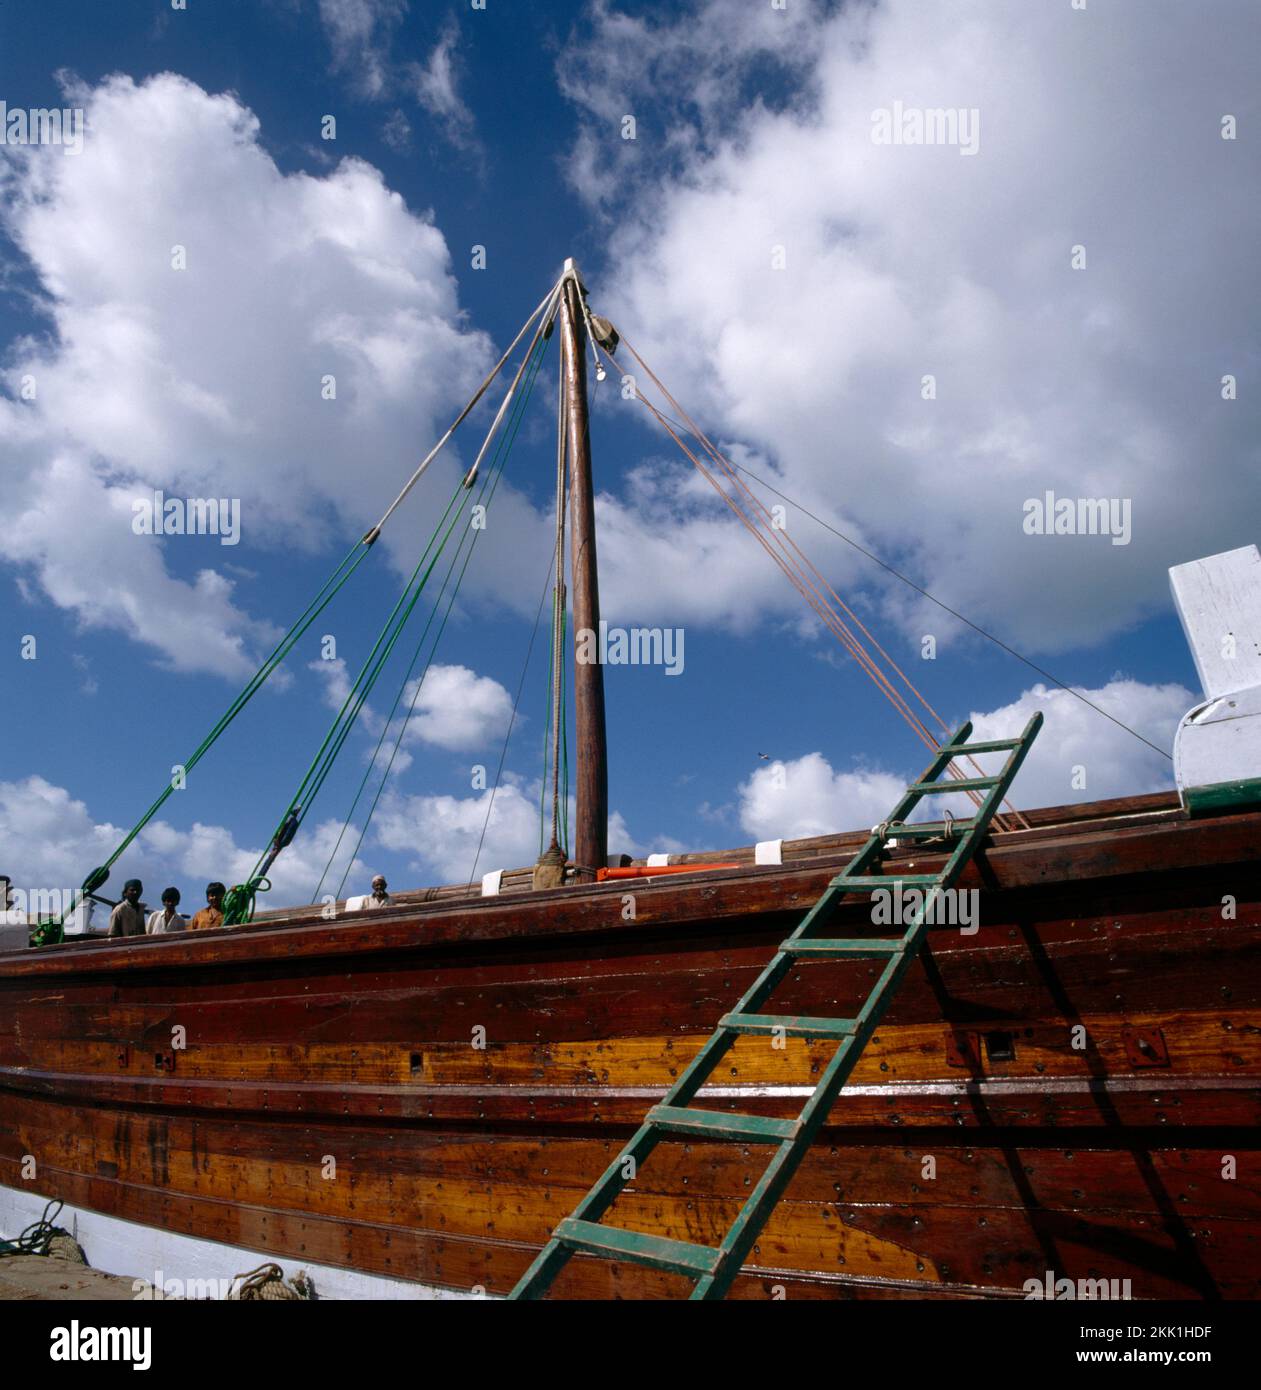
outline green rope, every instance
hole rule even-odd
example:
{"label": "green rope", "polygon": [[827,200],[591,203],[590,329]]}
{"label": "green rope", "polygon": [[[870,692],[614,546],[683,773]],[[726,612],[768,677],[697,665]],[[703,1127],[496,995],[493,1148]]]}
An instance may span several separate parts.
{"label": "green rope", "polygon": [[[561,800],[558,821],[558,838],[561,849],[568,851],[568,826],[569,770],[568,766],[566,676],[565,663],[561,661],[559,691],[557,695],[553,669],[549,661],[547,712],[544,734],[543,775],[540,798],[539,855],[543,855],[547,842],[547,827],[546,803],[551,763],[551,735],[553,720],[554,700],[558,698],[560,703],[561,770],[560,787]],[[563,651],[567,635],[567,610],[553,600],[552,645],[549,650],[555,652],[557,613],[558,607],[561,631],[560,640]]]}
{"label": "green rope", "polygon": [[[54,918],[37,924],[36,929],[29,934],[28,943],[30,947],[37,947],[62,944],[65,940],[63,923],[61,919]],[[72,910],[82,898],[72,898],[72,907],[67,912]]]}
{"label": "green rope", "polygon": [[[277,668],[319,615],[350,578],[371,549],[371,542],[360,540],[336,567],[304,611],[295,621],[193,753],[182,765],[186,776],[199,762]],[[61,916],[39,925],[30,938],[30,946],[58,944],[64,940],[64,920],[91,894],[108,880],[110,869],[157,813],[176,789],[174,783],[170,782],[135,824],[104,863],[89,873]]]}
{"label": "green rope", "polygon": [[[295,622],[244,689],[183,766],[186,774],[193,768],[269,677],[312,623],[349,579],[371,548],[360,541],[345,557],[300,617]],[[169,784],[105,863],[107,867],[112,865],[175,790]]]}
{"label": "green rope", "polygon": [[[546,807],[550,764],[551,734],[553,719],[554,684],[552,662],[549,660],[545,723],[543,735],[544,742],[542,763],[543,771],[540,787],[539,818],[539,838],[538,853],[541,858],[546,846]],[[553,586],[552,623],[552,639],[548,652],[555,653],[555,587]]]}
{"label": "green rope", "polygon": [[[361,798],[374,769],[378,764],[379,756],[385,739],[422,651],[455,566],[458,562],[463,546],[462,542],[452,558],[432,609],[419,638],[405,674],[384,723],[371,757],[366,767],[340,831],[321,876],[311,896],[312,903],[318,901],[320,892],[337,856]],[[420,688],[432,662],[433,654],[431,649],[429,660],[425,664],[408,712],[408,719],[414,709]],[[385,774],[387,778],[400,745],[403,731],[401,729],[390,756]],[[347,866],[347,873],[357,854],[363,838],[361,834]],[[463,576],[463,570],[452,594],[452,603]],[[345,881],[344,874],[335,896],[339,897]],[[374,799],[372,810],[377,806]]]}
{"label": "green rope", "polygon": [[[321,785],[363,704],[379,676],[381,667],[392,649],[451,533],[452,522],[418,584],[417,580],[444,523],[451,514],[463,486],[462,480],[457,483],[443,515],[380,633],[367,660],[282,817],[269,848],[261,854],[251,874],[244,883],[235,885],[224,895],[224,925],[238,925],[252,919],[256,894],[269,888],[263,869],[294,837],[303,815],[300,806],[302,796],[310,790],[307,807]],[[404,615],[387,643],[387,636],[401,609]]]}
{"label": "green rope", "polygon": [[[192,755],[182,765],[185,776],[190,773],[257,692],[357,569],[379,536],[379,525],[366,534],[348,553]],[[28,939],[31,947],[63,942],[65,918],[107,881],[112,867],[176,790],[176,784],[170,783],[139,819],[105,862],[90,872],[60,916],[38,924]],[[262,855],[246,885],[235,885],[225,897],[225,921],[235,923],[252,916],[255,893],[269,886],[258,870],[291,841],[303,816],[295,796],[274,837],[271,848]],[[378,666],[350,714],[347,727],[335,741],[328,764],[329,768],[388,656],[432,570],[431,564]],[[328,773],[326,768],[313,787],[310,799],[317,793]],[[434,564],[449,539],[449,530],[435,558]]]}
{"label": "green rope", "polygon": [[[560,844],[568,858],[569,846],[569,778],[567,700],[567,677],[566,663],[562,660],[560,689],[561,709],[560,725],[561,735],[561,814],[559,818],[559,834]],[[561,640],[563,651],[567,638],[567,612],[562,608],[561,619]]]}
{"label": "green rope", "polygon": [[0,1239],[0,1256],[47,1255],[52,1239],[57,1236],[70,1236],[70,1232],[53,1224],[54,1218],[59,1215],[64,1204],[61,1199],[53,1198],[48,1201],[40,1219],[30,1225],[11,1241]]}
{"label": "green rope", "polygon": [[[421,558],[382,629],[364,665],[287,808],[269,848],[263,852],[248,880],[231,888],[224,899],[224,924],[237,925],[252,920],[257,892],[265,891],[263,874],[283,848],[291,842],[326,781],[364,705],[378,681],[460,519],[461,510],[454,507],[465,487],[461,478]],[[505,460],[519,429],[528,396],[524,392],[514,402],[510,417],[515,423],[511,434],[500,434],[487,475],[502,471],[501,458]],[[545,337],[537,345],[532,374],[527,371],[531,387],[547,345]],[[435,550],[433,546],[444,523],[448,523]],[[422,575],[421,569],[432,548],[433,556]]]}
{"label": "green rope", "polygon": [[451,518],[432,558],[417,582],[417,577],[437,535],[436,530],[401,596],[380,634],[343,707],[290,804],[287,815],[301,803],[304,792],[309,792],[307,806],[321,788],[362,707],[375,685],[447,544],[459,519],[459,510],[450,515],[464,487],[460,480],[437,528]]}
{"label": "green rope", "polygon": [[555,568],[554,551],[549,551],[548,563],[522,668],[505,737],[501,750],[495,780],[493,785],[468,882],[471,889],[478,866],[493,812],[495,798],[501,781],[511,739],[528,673],[545,601],[550,587],[554,584]]}
{"label": "green rope", "polygon": [[[399,729],[388,761],[361,830],[338,885],[336,896],[340,897],[383,793],[424,682],[433,661],[481,532],[469,529],[461,539],[392,707],[328,862],[311,901],[317,899],[373,769],[391,722],[411,677],[453,571],[463,551],[463,562],[421,675],[415,686],[409,708]],[[508,427],[501,438],[504,442],[494,455],[476,505],[483,505],[489,510],[520,428],[547,346],[547,340],[543,340],[538,356],[528,369],[522,394],[510,413]]]}
{"label": "green rope", "polygon": [[[472,556],[478,534],[473,532],[473,539],[464,553],[464,560],[447,602],[444,613],[420,676],[416,683],[408,710],[399,728],[387,763],[354,847],[339,882],[336,896],[340,898],[348,876],[361,848],[387,782],[425,680],[433,661]],[[405,691],[446,588],[445,580],[391,710],[391,720]],[[357,791],[345,824],[349,825],[368,779],[376,763],[376,752]],[[377,746],[378,753],[389,726],[388,718]],[[460,558],[461,550],[457,549],[447,579]],[[502,473],[502,469],[494,477],[495,488]],[[330,867],[336,852],[336,846],[325,871]],[[313,899],[318,898],[318,889],[323,885],[323,877]]]}

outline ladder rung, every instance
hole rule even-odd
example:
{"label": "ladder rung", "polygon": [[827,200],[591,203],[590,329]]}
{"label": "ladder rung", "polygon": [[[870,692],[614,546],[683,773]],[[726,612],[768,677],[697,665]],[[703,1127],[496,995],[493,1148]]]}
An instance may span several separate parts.
{"label": "ladder rung", "polygon": [[990,789],[998,785],[1001,780],[999,776],[965,779],[952,779],[942,782],[923,782],[914,784],[908,788],[909,792],[925,794],[946,793],[976,789]]}
{"label": "ladder rung", "polygon": [[890,939],[790,939],[781,944],[780,951],[799,956],[883,957],[899,954],[905,949],[905,941],[900,938]]}
{"label": "ladder rung", "polygon": [[951,749],[944,748],[938,750],[942,753],[949,752],[952,758],[982,753],[1012,750],[1020,745],[1021,739],[1010,739],[1006,740],[979,741],[974,743],[964,744]]}
{"label": "ladder rung", "polygon": [[881,876],[853,876],[843,873],[832,880],[832,885],[841,889],[869,891],[882,889],[893,890],[896,884],[901,883],[904,887],[923,888],[939,885],[941,880],[939,875],[902,875],[892,874]]}
{"label": "ladder rung", "polygon": [[720,1018],[719,1027],[743,1034],[756,1035],[774,1035],[781,1030],[784,1036],[805,1037],[848,1037],[854,1035],[858,1026],[857,1020],[847,1019],[729,1013]]}
{"label": "ladder rung", "polygon": [[963,834],[971,828],[974,821],[970,818],[946,822],[923,822],[906,825],[890,826],[886,833],[886,839],[929,839],[941,837],[949,830],[955,834]]}
{"label": "ladder rung", "polygon": [[[683,1103],[654,1105],[626,1153],[646,1156],[664,1133],[761,1142],[778,1142],[763,1173],[740,1208],[718,1249],[601,1224],[599,1218],[627,1184],[618,1161],[608,1168],[576,1209],[597,1219],[564,1219],[513,1289],[511,1299],[536,1299],[546,1293],[571,1252],[629,1262],[692,1277],[694,1300],[720,1299],[727,1293],[840,1094],[926,934],[927,909],[910,913],[912,924],[901,938],[832,938],[805,934],[826,931],[846,891],[929,887],[929,903],[947,882],[953,884],[976,850],[1000,798],[1021,765],[1044,720],[1040,712],[1033,715],[1019,739],[966,743],[973,725],[967,720],[937,753],[929,775],[935,777],[962,756],[1011,750],[999,776],[913,783],[891,813],[809,911],[744,998],[750,1008],[759,1007],[801,958],[876,958],[886,962],[855,1019],[743,1013],[744,1002],[720,1018],[717,1029],[675,1085]],[[717,1059],[740,1034],[836,1039],[839,1043],[796,1120],[786,1120],[694,1108],[686,1102],[700,1095]],[[955,839],[946,868],[936,875],[852,874],[848,871],[885,867],[880,858],[890,839],[925,841],[949,831]],[[969,820],[921,823],[891,828],[910,812],[920,795],[988,790]]]}
{"label": "ladder rung", "polygon": [[645,1122],[673,1133],[773,1143],[794,1138],[798,1130],[798,1122],[765,1117],[659,1105],[648,1111]]}
{"label": "ladder rung", "polygon": [[569,1249],[610,1259],[620,1259],[678,1273],[695,1275],[715,1272],[723,1254],[717,1249],[566,1217],[556,1228],[554,1238]]}

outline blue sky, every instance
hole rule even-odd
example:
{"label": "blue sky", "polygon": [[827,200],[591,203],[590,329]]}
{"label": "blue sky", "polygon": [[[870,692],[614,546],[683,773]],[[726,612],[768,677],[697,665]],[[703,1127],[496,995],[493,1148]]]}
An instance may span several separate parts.
{"label": "blue sky", "polygon": [[[86,108],[84,150],[2,147],[4,276],[0,281],[0,453],[7,518],[0,564],[0,644],[9,654],[0,737],[0,871],[29,886],[75,885],[146,807],[355,538],[383,509],[572,254],[580,260],[595,310],[611,317],[716,439],[763,476],[1165,748],[1198,687],[1163,577],[1169,565],[1257,540],[1256,341],[1257,98],[1245,58],[1261,36],[1252,6],[1222,3],[1211,30],[1178,6],[959,3],[953,6],[691,3],[407,4],[404,0],[48,4],[0,14],[0,96],[13,108]],[[607,671],[613,849],[705,848],[870,824],[924,760],[917,742],[668,442],[617,389],[624,362],[599,389],[593,432],[607,617],[685,630],[685,673],[621,666]],[[469,769],[496,765],[546,566],[554,449],[554,349],[438,656],[439,673],[350,879],[353,892],[380,868],[396,887],[468,878],[486,806]],[[267,839],[332,717],[321,635],[357,670],[475,439],[464,435],[286,667],[289,679],[261,693],[116,870],[197,898],[207,876],[235,880]],[[1015,800],[1032,806],[1169,786],[1170,763],[991,645],[956,628],[800,512],[788,528],[945,716],[1009,729],[1043,707],[1048,726]],[[539,637],[480,871],[527,862],[536,847],[546,693],[545,638]],[[276,876],[278,900],[309,897],[375,738],[358,731]],[[240,498],[242,539],[135,537],[129,502],[158,486],[169,495]],[[978,149],[878,146],[868,116],[893,105],[979,112]],[[1045,494],[1127,500],[1131,537],[1028,535],[1023,504]],[[338,376],[338,400],[320,399],[322,372]]]}

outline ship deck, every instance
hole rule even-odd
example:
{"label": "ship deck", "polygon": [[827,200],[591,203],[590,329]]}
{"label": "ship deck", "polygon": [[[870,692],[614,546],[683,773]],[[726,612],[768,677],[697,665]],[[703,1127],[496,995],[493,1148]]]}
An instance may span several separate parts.
{"label": "ship deck", "polygon": [[[504,1293],[866,833],[785,843],[783,864],[532,892],[515,886],[486,899],[457,887],[401,896],[392,908],[325,919],[311,910],[268,915],[248,927],[127,941],[94,940],[0,956],[0,1182],[203,1239],[447,1289]],[[936,927],[731,1294],[748,1297],[1019,1297],[1028,1278],[1129,1277],[1135,1297],[1256,1297],[1261,1201],[1257,1131],[1261,1103],[1261,812],[1188,819],[1169,794],[1028,813],[1030,829],[993,835],[959,883],[981,894],[978,930]],[[766,1156],[743,1143],[663,1143],[606,1219],[677,1239],[713,1243]],[[706,1105],[785,1117],[796,1113],[829,1053],[826,1043],[741,1038]],[[803,963],[785,987],[784,1011],[838,1016],[870,983],[870,961]],[[559,1297],[673,1297],[685,1289],[675,1277],[574,1259],[555,1289]],[[930,873],[941,859],[923,846],[896,851],[895,866]],[[841,914],[845,933],[861,934],[864,905]],[[38,1178],[21,1179],[23,1156],[38,1158]]]}

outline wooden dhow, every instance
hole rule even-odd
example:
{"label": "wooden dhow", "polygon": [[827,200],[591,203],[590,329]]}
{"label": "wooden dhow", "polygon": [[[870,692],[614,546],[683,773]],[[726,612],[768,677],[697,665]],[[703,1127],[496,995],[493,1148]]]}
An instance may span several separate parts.
{"label": "wooden dhow", "polygon": [[[871,837],[869,830],[671,858],[668,876],[637,860],[642,876],[596,881],[607,810],[601,693],[578,673],[579,797],[575,863],[565,881],[543,888],[531,867],[494,877],[494,888],[455,886],[399,895],[388,908],[356,913],[345,903],[256,913],[235,928],[129,940],[70,940],[0,953],[0,1185],[28,1203],[54,1197],[132,1230],[161,1229],[221,1253],[224,1273],[261,1251],[320,1272],[354,1271],[422,1293],[509,1294],[792,931]],[[1256,1298],[1261,1227],[1261,822],[1254,738],[1233,728],[1226,753],[1212,753],[1208,797],[1172,792],[1029,811],[990,826],[962,869],[957,888],[979,895],[976,920],[933,923],[781,1199],[773,1206],[728,1291],[733,1298],[1025,1298],[1057,1284],[1115,1280],[1132,1298]],[[759,1180],[767,1155],[757,1143],[681,1135],[656,1147],[604,1216],[609,1226],[698,1247],[716,1247]],[[702,1094],[711,1112],[792,1120],[817,1089],[835,1041],[737,1037]],[[577,378],[591,316],[571,264],[552,306],[562,319],[576,582],[586,623],[599,623],[585,423]],[[776,993],[778,1014],[846,1018],[877,979],[878,960],[799,960]],[[578,1254],[555,1275],[556,1298],[686,1297],[694,1282],[675,1272]],[[941,873],[950,840],[897,838],[879,867],[892,884]],[[1175,576],[1175,594],[1196,655],[1233,599],[1216,583],[1207,627],[1196,572]],[[871,935],[871,902],[839,903],[832,936]],[[1215,668],[1179,736],[1230,700]],[[599,320],[596,339],[611,352],[617,335]]]}

